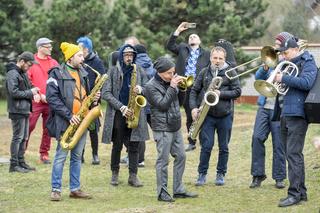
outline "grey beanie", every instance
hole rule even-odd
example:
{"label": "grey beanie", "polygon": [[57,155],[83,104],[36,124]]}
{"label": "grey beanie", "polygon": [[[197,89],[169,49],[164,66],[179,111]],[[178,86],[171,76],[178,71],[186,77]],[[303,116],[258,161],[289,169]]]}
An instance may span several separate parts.
{"label": "grey beanie", "polygon": [[154,63],[154,67],[157,71],[158,73],[162,73],[167,71],[173,67],[175,67],[175,64],[168,58],[164,56],[162,56],[158,58]]}

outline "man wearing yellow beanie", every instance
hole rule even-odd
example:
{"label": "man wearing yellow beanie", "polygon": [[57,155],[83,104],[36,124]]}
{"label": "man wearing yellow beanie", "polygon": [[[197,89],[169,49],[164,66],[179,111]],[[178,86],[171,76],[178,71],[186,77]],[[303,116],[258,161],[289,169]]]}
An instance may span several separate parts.
{"label": "man wearing yellow beanie", "polygon": [[[61,201],[62,177],[64,163],[68,154],[68,150],[63,150],[60,144],[61,137],[70,124],[79,124],[81,121],[77,114],[79,111],[84,100],[89,92],[89,87],[88,74],[81,66],[84,60],[83,53],[77,45],[65,42],[63,42],[60,47],[65,57],[65,63],[61,64],[61,66],[53,68],[49,72],[49,78],[47,82],[46,96],[50,109],[50,114],[47,123],[47,127],[51,136],[56,138],[58,142],[52,170],[52,177],[51,182],[52,186],[51,199],[53,201]],[[75,198],[90,199],[92,196],[80,190],[81,153],[85,145],[87,132],[87,130],[76,145],[71,151],[70,164],[70,198]],[[98,93],[95,98],[96,102],[100,97],[100,93]]]}

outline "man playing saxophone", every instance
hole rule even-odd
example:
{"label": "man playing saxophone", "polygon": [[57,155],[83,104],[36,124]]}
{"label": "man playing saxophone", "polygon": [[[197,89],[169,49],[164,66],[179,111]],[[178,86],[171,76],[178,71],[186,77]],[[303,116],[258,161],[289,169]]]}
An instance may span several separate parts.
{"label": "man playing saxophone", "polygon": [[204,95],[212,81],[215,77],[222,77],[222,83],[220,88],[214,91],[219,95],[219,103],[214,106],[210,107],[209,111],[203,123],[199,136],[201,146],[200,159],[198,170],[199,175],[195,185],[201,186],[206,183],[206,177],[211,153],[214,143],[214,135],[216,130],[218,135],[219,155],[217,167],[217,172],[215,184],[218,185],[224,185],[224,177],[227,171],[228,153],[228,144],[230,139],[233,120],[234,99],[238,98],[241,94],[240,83],[238,79],[230,80],[225,76],[225,72],[231,66],[225,61],[226,57],[226,52],[224,48],[218,46],[211,49],[210,60],[210,65],[202,70],[197,76],[190,93],[190,107],[192,110],[192,114],[193,120],[196,120],[199,112],[199,107]]}
{"label": "man playing saxophone", "polygon": [[[49,72],[49,78],[47,81],[46,97],[51,112],[47,123],[47,127],[51,135],[55,135],[56,139],[58,140],[56,152],[53,164],[51,182],[52,186],[51,201],[61,201],[62,177],[64,164],[68,154],[68,150],[64,150],[61,146],[60,141],[63,134],[65,132],[69,125],[76,125],[80,124],[81,120],[77,114],[81,107],[90,90],[89,89],[88,73],[83,69],[81,65],[84,60],[83,53],[78,45],[63,42],[60,47],[65,57],[65,63],[60,66],[52,68]],[[80,182],[81,160],[82,153],[86,140],[87,131],[86,129],[79,141],[71,151],[70,164],[70,198],[75,198],[90,199],[92,196],[80,190]],[[96,102],[100,97],[100,91],[95,94],[93,100]]]}
{"label": "man playing saxophone", "polygon": [[129,175],[128,184],[134,187],[140,187],[143,185],[137,177],[138,167],[138,146],[140,141],[144,141],[149,139],[147,123],[145,114],[142,109],[138,115],[138,124],[136,128],[128,126],[127,122],[130,121],[138,108],[131,108],[130,105],[131,105],[133,96],[139,97],[139,101],[144,98],[136,94],[144,94],[144,86],[147,82],[147,78],[146,74],[139,66],[135,65],[136,51],[133,46],[126,44],[120,48],[118,61],[116,66],[111,67],[109,71],[109,77],[102,91],[102,98],[107,101],[107,108],[103,130],[102,143],[108,143],[113,142],[111,157],[111,166],[112,176],[110,184],[115,186],[119,184],[118,178],[120,166],[119,166],[122,147],[124,143],[128,143],[129,169]]}

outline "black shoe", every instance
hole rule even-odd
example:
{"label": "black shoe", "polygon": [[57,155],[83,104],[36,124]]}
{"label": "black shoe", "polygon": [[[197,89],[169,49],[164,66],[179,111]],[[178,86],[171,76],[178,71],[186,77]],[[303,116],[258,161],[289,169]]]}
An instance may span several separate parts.
{"label": "black shoe", "polygon": [[198,197],[198,194],[191,192],[186,192],[182,193],[177,193],[173,195],[173,198],[194,198]]}
{"label": "black shoe", "polygon": [[31,170],[28,170],[20,166],[10,166],[9,170],[10,174],[12,172],[27,173]]}
{"label": "black shoe", "polygon": [[252,182],[249,187],[250,188],[256,188],[261,186],[261,182],[265,180],[266,178],[266,176],[254,176]]}
{"label": "black shoe", "polygon": [[303,195],[301,195],[300,201],[308,202],[306,201],[308,201],[307,194]]}
{"label": "black shoe", "polygon": [[192,144],[189,144],[185,150],[187,152],[191,151],[196,149],[196,145]]}
{"label": "black shoe", "polygon": [[285,184],[283,180],[276,180],[276,182],[275,187],[279,189],[285,188]]}
{"label": "black shoe", "polygon": [[158,201],[169,202],[175,202],[175,201],[167,191],[162,188],[160,193],[158,197]]}
{"label": "black shoe", "polygon": [[293,197],[289,196],[286,198],[282,199],[281,198],[279,203],[278,206],[281,207],[285,207],[297,204],[301,201]]}
{"label": "black shoe", "polygon": [[99,165],[100,163],[100,161],[98,155],[93,155],[92,164],[93,165]]}
{"label": "black shoe", "polygon": [[32,171],[36,171],[36,168],[34,167],[29,166],[29,165],[24,162],[20,163],[19,162],[19,166],[27,170]]}

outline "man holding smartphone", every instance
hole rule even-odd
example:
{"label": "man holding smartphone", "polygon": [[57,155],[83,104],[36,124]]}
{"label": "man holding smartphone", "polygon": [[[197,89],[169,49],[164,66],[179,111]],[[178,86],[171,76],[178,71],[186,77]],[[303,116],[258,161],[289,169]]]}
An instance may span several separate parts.
{"label": "man holding smartphone", "polygon": [[[200,37],[196,34],[191,34],[188,40],[188,44],[183,42],[179,44],[176,43],[176,40],[180,34],[182,32],[190,28],[195,28],[197,23],[182,22],[174,32],[170,36],[166,46],[168,50],[169,50],[177,56],[175,69],[177,74],[183,76],[189,76],[191,75],[195,77],[201,70],[209,65],[210,61],[210,55],[209,51],[205,50],[200,46],[201,42]],[[185,110],[187,118],[187,124],[186,124],[188,131],[192,123],[192,119],[191,112],[189,105],[189,100],[190,88],[188,88],[186,94],[183,106]],[[195,149],[196,145],[195,146],[196,141],[188,137],[189,144],[185,151],[191,151]]]}

